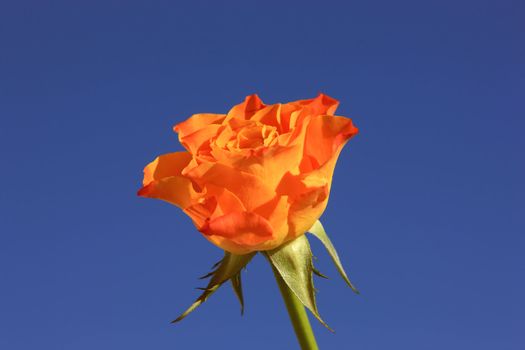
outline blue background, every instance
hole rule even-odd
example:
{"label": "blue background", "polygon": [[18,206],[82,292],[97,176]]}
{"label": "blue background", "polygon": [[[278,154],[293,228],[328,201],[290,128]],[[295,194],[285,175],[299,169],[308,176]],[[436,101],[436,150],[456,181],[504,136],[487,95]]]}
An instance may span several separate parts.
{"label": "blue background", "polygon": [[261,256],[254,260],[245,274],[246,313],[243,318],[229,286],[225,286],[202,307],[177,326],[168,323],[197,297],[198,278],[221,256],[221,251],[205,241],[178,209],[162,202],[136,197],[144,165],[159,154],[181,149],[171,126],[197,112],[225,112],[249,94],[258,93],[268,104],[312,97],[321,91],[341,100],[339,114],[351,117],[362,132],[347,145],[338,163],[329,207],[322,219],[362,296],[353,295],[340,279],[321,245],[313,242],[319,268],[333,278],[317,281],[319,307],[324,318],[336,331],[335,335],[313,322],[321,349],[523,349],[525,345],[525,261],[525,166],[524,162],[525,10],[523,1],[351,1],[331,2],[243,1],[233,2],[1,1],[0,8],[0,159],[2,187],[0,197],[0,349],[218,349],[295,349],[296,341],[270,270]]}

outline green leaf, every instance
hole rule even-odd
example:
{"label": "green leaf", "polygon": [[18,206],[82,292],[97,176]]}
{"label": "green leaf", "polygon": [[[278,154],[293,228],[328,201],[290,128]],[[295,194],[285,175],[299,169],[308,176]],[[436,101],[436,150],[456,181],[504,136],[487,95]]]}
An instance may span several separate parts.
{"label": "green leaf", "polygon": [[253,257],[256,253],[252,253],[245,255],[236,255],[226,252],[225,251],[225,256],[220,262],[216,264],[216,270],[212,272],[210,281],[202,294],[187,310],[171,323],[179,322],[200,305],[207,300],[207,298],[211,295],[225,282],[239,274],[241,270]]}
{"label": "green leaf", "polygon": [[241,315],[243,315],[244,311],[244,302],[242,286],[241,272],[240,271],[230,279],[232,287],[239,302],[241,307]]}
{"label": "green leaf", "polygon": [[348,285],[355,293],[359,294],[359,292],[351,282],[348,277],[343,267],[339,257],[331,241],[325,231],[320,221],[318,219],[314,224],[308,231],[319,239],[323,244],[327,250],[330,255],[340,274],[345,281]]}
{"label": "green leaf", "polygon": [[330,329],[320,317],[315,300],[315,290],[313,284],[313,272],[312,255],[309,243],[304,234],[297,238],[273,250],[268,251],[265,253],[273,266],[277,271],[290,289],[294,293],[304,306],[308,308],[319,321],[329,329]]}

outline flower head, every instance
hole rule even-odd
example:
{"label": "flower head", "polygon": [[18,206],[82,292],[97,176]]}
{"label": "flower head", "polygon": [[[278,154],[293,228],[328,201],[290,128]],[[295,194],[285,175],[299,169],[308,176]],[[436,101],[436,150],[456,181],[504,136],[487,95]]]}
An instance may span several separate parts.
{"label": "flower head", "polygon": [[248,96],[243,103],[235,106],[226,114],[197,114],[173,127],[186,151],[171,153],[159,156],[145,168],[143,186],[137,193],[141,196],[161,199],[180,207],[192,220],[199,231],[211,242],[230,253],[243,254],[274,249],[305,233],[319,218],[325,209],[328,201],[334,168],[340,152],[347,140],[359,132],[350,119],[334,115],[339,101],[321,94],[313,99],[296,101],[283,104],[265,105],[257,95]]}

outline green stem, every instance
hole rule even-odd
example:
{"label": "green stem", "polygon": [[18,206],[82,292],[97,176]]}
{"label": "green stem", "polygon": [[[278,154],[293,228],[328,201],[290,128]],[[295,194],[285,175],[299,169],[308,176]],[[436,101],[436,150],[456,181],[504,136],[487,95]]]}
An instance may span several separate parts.
{"label": "green stem", "polygon": [[309,321],[308,316],[302,303],[290,289],[282,278],[278,271],[272,266],[273,271],[282,296],[287,308],[290,319],[302,350],[318,350],[318,348],[312,328]]}

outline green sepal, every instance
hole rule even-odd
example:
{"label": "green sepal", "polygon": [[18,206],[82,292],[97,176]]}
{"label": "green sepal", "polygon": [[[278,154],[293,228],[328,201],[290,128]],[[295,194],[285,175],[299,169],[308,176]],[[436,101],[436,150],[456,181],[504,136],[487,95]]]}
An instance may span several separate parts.
{"label": "green sepal", "polygon": [[314,224],[308,231],[319,239],[323,244],[327,250],[337,268],[337,269],[344,280],[348,285],[355,293],[359,294],[359,292],[351,282],[348,277],[343,267],[339,257],[331,241],[325,231],[320,221],[318,219]]}
{"label": "green sepal", "polygon": [[318,311],[315,299],[315,291],[313,283],[313,274],[314,270],[312,260],[312,254],[308,240],[304,234],[295,239],[273,250],[268,251],[265,253],[273,267],[279,274],[293,293],[294,293],[304,306],[308,308],[317,319],[326,327],[331,330],[325,322],[321,318]]}
{"label": "green sepal", "polygon": [[203,288],[204,292],[199,297],[189,308],[171,323],[176,323],[184,318],[201,304],[206,301],[208,297],[214,293],[223,283],[233,278],[240,273],[241,269],[246,266],[256,253],[252,253],[245,255],[236,255],[226,252],[224,258],[213,267],[217,268],[209,274],[211,278],[206,288]]}
{"label": "green sepal", "polygon": [[317,269],[314,266],[312,269],[314,274],[318,276],[319,277],[326,279],[328,279],[328,277],[322,273]]}
{"label": "green sepal", "polygon": [[244,311],[244,300],[242,286],[241,272],[240,271],[230,279],[231,284],[235,294],[240,304],[241,310],[241,315],[243,315]]}

